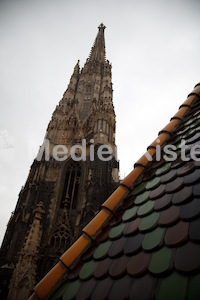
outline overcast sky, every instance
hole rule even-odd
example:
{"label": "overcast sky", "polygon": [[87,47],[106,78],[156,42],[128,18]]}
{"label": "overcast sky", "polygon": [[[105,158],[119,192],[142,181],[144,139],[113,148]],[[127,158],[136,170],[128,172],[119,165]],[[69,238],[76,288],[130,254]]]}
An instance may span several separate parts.
{"label": "overcast sky", "polygon": [[113,100],[117,116],[116,139],[120,164],[120,171],[122,178],[131,171],[135,162],[144,154],[148,145],[157,137],[157,133],[166,125],[193,88],[200,80],[200,0],[195,0],[120,0],[94,0],[90,1],[78,0],[0,0],[0,89],[1,93],[0,126],[0,199],[1,203],[0,218],[0,241],[2,240],[9,218],[15,207],[21,187],[25,184],[31,164],[39,147],[42,143],[48,123],[55,108],[66,89],[75,64],[79,58],[82,67],[85,62],[98,32],[97,28],[102,21],[105,25],[106,55],[113,67],[112,72],[114,95]]}

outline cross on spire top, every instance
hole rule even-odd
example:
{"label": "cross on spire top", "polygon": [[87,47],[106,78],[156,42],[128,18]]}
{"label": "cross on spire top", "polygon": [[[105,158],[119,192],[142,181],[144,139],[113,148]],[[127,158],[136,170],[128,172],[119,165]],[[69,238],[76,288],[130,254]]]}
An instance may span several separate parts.
{"label": "cross on spire top", "polygon": [[99,30],[103,29],[103,30],[107,27],[102,23],[101,23],[98,28]]}

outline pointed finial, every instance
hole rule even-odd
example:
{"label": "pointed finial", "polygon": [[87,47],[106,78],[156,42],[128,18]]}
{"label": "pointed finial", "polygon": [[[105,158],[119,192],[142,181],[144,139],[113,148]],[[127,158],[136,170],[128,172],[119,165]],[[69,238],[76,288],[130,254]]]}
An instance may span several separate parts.
{"label": "pointed finial", "polygon": [[74,72],[72,76],[75,74],[77,74],[75,75],[79,74],[80,68],[79,64],[80,60],[78,60],[77,63],[74,68]]}
{"label": "pointed finial", "polygon": [[75,68],[79,67],[80,60],[78,58],[77,65],[76,63]]}
{"label": "pointed finial", "polygon": [[101,28],[104,32],[104,29],[107,27],[102,23],[101,23],[98,28],[100,32]]}

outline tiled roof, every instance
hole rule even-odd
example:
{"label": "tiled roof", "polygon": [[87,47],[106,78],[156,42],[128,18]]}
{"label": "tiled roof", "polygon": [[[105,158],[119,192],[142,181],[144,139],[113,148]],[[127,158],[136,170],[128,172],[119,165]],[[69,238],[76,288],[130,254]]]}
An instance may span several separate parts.
{"label": "tiled roof", "polygon": [[[45,299],[50,293],[50,299],[55,300],[61,299],[66,300],[74,299],[79,300],[89,299],[93,300],[114,299],[154,299],[159,300],[200,299],[200,178],[200,162],[191,158],[191,148],[196,145],[200,145],[200,84],[198,84],[166,127],[159,132],[159,136],[147,149],[147,153],[136,162],[134,170],[123,180],[119,187],[102,206],[102,210],[83,230],[83,235],[60,257],[60,261],[35,288],[35,292],[30,299]],[[163,158],[159,161],[155,160],[156,146],[160,145],[163,149],[166,144],[174,146],[177,159],[173,161],[167,161]],[[181,157],[181,142],[184,138],[187,146],[185,162]],[[150,162],[148,157],[154,157]]]}

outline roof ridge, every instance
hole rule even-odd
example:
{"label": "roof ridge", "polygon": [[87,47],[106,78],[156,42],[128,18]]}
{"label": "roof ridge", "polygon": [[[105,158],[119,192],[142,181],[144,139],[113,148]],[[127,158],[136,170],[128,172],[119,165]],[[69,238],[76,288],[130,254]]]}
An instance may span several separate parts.
{"label": "roof ridge", "polygon": [[178,112],[171,118],[169,123],[159,132],[156,140],[147,147],[147,152],[135,163],[134,168],[126,178],[121,182],[119,186],[103,204],[101,210],[82,230],[83,234],[79,238],[60,258],[60,260],[40,282],[36,286],[32,295],[28,300],[45,299],[56,284],[67,271],[70,268],[74,266],[79,258],[88,248],[95,239],[104,225],[109,221],[112,216],[120,206],[125,198],[129,193],[135,182],[140,175],[145,169],[149,163],[149,158],[152,158],[156,152],[156,145],[163,146],[170,138],[172,133],[180,122],[181,122],[186,114],[190,109],[197,97],[200,97],[200,83],[194,86],[194,89],[188,96],[186,100],[179,108]]}

